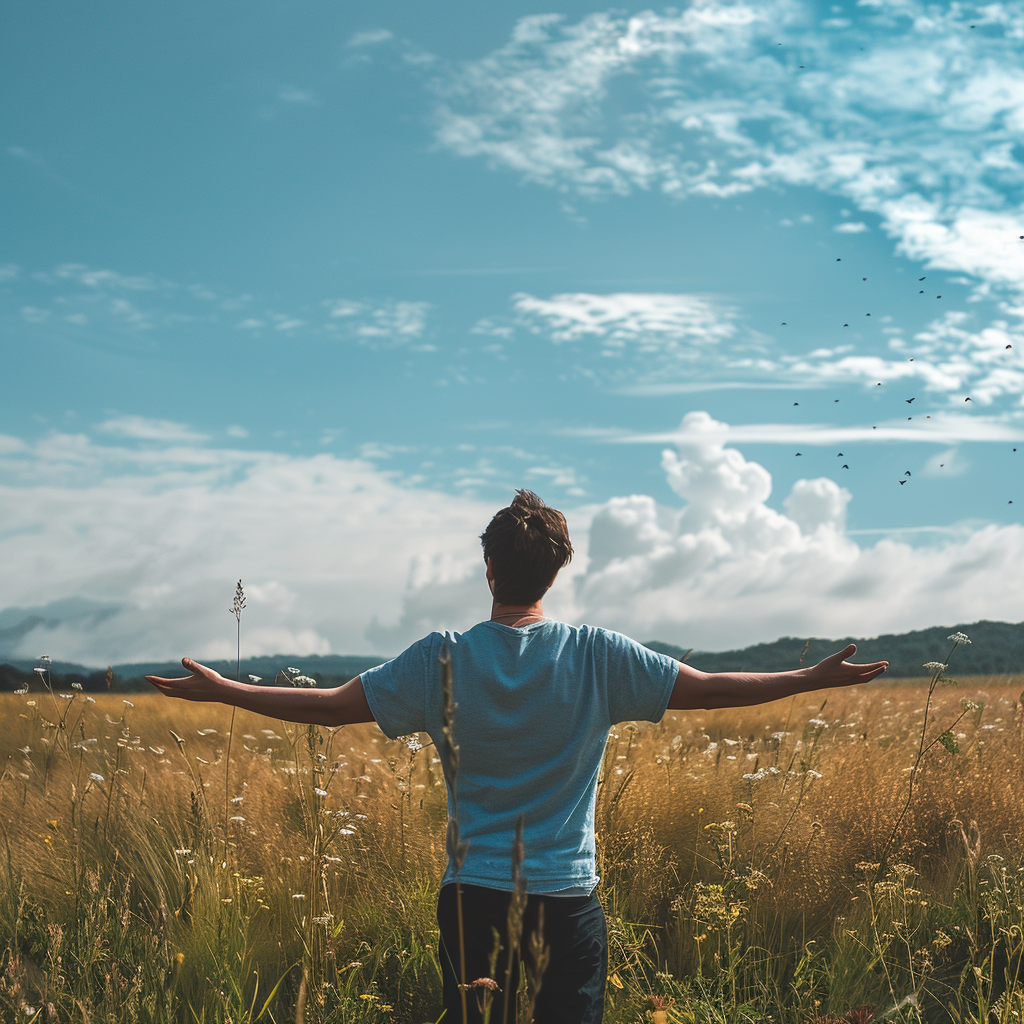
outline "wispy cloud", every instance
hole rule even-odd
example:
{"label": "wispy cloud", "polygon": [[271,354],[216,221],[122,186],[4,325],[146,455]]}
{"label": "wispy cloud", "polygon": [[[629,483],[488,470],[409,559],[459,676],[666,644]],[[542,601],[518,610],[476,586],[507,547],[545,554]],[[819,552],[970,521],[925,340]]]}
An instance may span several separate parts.
{"label": "wispy cloud", "polygon": [[208,439],[206,435],[194,431],[185,424],[165,420],[148,418],[135,415],[122,415],[103,421],[96,426],[98,431],[115,436],[140,440],[166,442],[197,443]]}
{"label": "wispy cloud", "polygon": [[507,341],[523,334],[546,337],[554,344],[599,351],[606,359],[598,364],[588,359],[584,372],[610,381],[623,393],[653,395],[727,389],[815,388],[852,385],[868,388],[899,384],[910,390],[903,398],[912,398],[918,390],[952,407],[968,398],[978,406],[1019,405],[1024,401],[1024,326],[1003,318],[974,329],[975,316],[959,310],[946,313],[909,338],[893,328],[879,350],[846,344],[797,353],[785,351],[780,342],[750,329],[732,305],[704,296],[685,294],[618,293],[609,294],[571,293],[542,298],[520,292],[511,297],[511,313],[484,318],[472,330]]}
{"label": "wispy cloud", "polygon": [[891,420],[870,424],[840,425],[825,423],[771,423],[725,424],[705,418],[694,420],[686,417],[677,430],[648,432],[611,428],[572,428],[565,430],[566,435],[605,443],[654,445],[671,444],[689,444],[706,441],[720,444],[737,443],[798,444],[816,446],[832,446],[838,443],[864,442],[875,443],[894,441],[947,445],[965,442],[1024,442],[1024,415],[991,417],[952,414],[936,414],[910,423]]}
{"label": "wispy cloud", "polygon": [[656,189],[672,196],[728,196],[775,184],[808,186],[845,197],[863,211],[877,216],[904,254],[938,268],[966,272],[992,287],[1024,289],[1019,235],[1024,233],[1024,167],[1017,142],[1024,123],[1024,76],[1019,59],[1024,16],[1019,3],[938,7],[910,0],[897,6],[860,4],[848,19],[819,21],[811,4],[780,0],[757,4],[709,0],[678,13],[591,14],[574,23],[552,14],[521,18],[508,44],[441,81],[436,135],[442,144],[466,157],[480,157],[548,186],[593,196]]}

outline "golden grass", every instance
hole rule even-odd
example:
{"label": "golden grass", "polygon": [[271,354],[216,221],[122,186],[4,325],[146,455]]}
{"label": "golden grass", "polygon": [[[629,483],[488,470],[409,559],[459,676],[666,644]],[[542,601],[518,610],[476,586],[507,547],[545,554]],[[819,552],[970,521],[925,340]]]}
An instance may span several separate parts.
{"label": "golden grass", "polygon": [[[67,699],[36,693],[0,696],[6,730],[0,738],[0,807],[6,863],[0,876],[0,922],[8,931],[0,1005],[20,1014],[48,1001],[55,1010],[113,1020],[255,1020],[266,998],[270,1019],[395,1021],[419,1023],[440,1013],[433,902],[444,863],[445,793],[434,747],[415,751],[368,726],[318,731],[237,713],[228,793],[223,762],[230,708],[168,700],[156,694]],[[913,941],[931,952],[931,974],[894,950],[899,928],[880,925],[885,879],[870,879],[903,800],[918,743],[927,685],[895,681],[798,697],[754,708],[667,714],[660,724],[626,724],[614,729],[607,749],[597,812],[600,865],[613,938],[609,1020],[641,1020],[640,999],[658,988],[683,1006],[724,1007],[722,1019],[742,1019],[744,999],[773,1005],[776,1019],[801,1020],[854,1006],[859,982],[838,967],[839,952],[872,972],[861,988],[864,1001],[893,996],[925,973],[950,1001],[957,984],[924,931]],[[915,928],[938,933],[965,898],[989,856],[1023,867],[1024,676],[969,677],[934,694],[929,738],[959,716],[963,697],[980,703],[957,726],[959,753],[933,746],[922,763],[916,794],[888,860],[914,869]],[[850,954],[843,928],[880,955]],[[836,961],[806,959],[831,944]],[[954,935],[949,945],[960,956],[973,956]],[[232,820],[224,831],[225,795]]]}

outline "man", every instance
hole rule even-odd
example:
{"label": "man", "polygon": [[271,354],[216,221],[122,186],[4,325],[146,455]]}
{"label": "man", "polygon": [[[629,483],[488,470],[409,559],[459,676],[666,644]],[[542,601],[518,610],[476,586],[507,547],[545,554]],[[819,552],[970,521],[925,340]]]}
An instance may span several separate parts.
{"label": "man", "polygon": [[[182,662],[192,675],[175,680],[148,677],[163,693],[193,700],[219,701],[284,720],[330,726],[375,721],[388,737],[427,731],[443,756],[450,821],[449,861],[437,903],[446,1021],[481,1021],[473,982],[490,976],[496,933],[507,947],[510,916],[522,935],[518,953],[540,983],[534,1008],[536,1024],[598,1024],[602,1018],[607,955],[605,922],[596,893],[594,814],[598,774],[609,729],[619,721],[660,720],[666,710],[748,706],[811,690],[867,682],[886,670],[887,662],[856,666],[843,660],[857,650],[853,645],[812,667],[781,673],[705,673],[650,650],[622,635],[599,628],[571,626],[545,617],[541,600],[573,553],[564,516],[529,491],[519,490],[511,506],[497,512],[481,538],[492,602],[490,618],[462,634],[432,633],[396,658],[334,689],[281,689],[235,683],[187,658]],[[514,1000],[503,994],[492,1003],[491,1020],[503,1024],[505,1006],[514,1020]],[[515,845],[518,877],[525,879],[526,899],[515,899],[512,865]],[[441,661],[450,666],[451,693],[445,694]],[[496,970],[506,989],[515,985],[515,973]],[[506,950],[497,963],[513,965]]]}

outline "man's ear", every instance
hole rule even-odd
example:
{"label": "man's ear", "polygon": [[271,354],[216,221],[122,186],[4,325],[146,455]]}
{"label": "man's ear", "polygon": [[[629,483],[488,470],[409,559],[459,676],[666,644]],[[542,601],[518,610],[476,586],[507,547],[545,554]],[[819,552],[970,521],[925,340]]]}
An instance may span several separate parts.
{"label": "man's ear", "polygon": [[494,590],[494,582],[493,563],[492,559],[488,557],[486,560],[486,570],[485,577],[492,595]]}

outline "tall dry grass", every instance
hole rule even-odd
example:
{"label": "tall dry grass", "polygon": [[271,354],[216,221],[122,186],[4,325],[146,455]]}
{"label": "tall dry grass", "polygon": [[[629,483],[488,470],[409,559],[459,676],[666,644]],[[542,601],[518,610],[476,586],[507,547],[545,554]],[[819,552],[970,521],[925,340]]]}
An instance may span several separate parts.
{"label": "tall dry grass", "polygon": [[[288,725],[237,712],[229,773],[224,762],[231,710],[152,697],[50,695],[45,690],[0,698],[6,728],[0,739],[0,1007],[4,1021],[434,1021],[441,1011],[434,902],[445,856],[446,798],[437,751],[416,741],[390,743],[371,725],[332,730]],[[732,711],[669,713],[661,723],[617,726],[606,750],[597,810],[600,869],[611,940],[608,1021],[644,1021],[653,995],[675,1021],[828,1020],[870,1004],[877,1019],[1010,1022],[1024,1015],[1021,962],[1024,892],[1024,717],[1020,676],[969,680],[936,691],[931,714],[937,731],[961,715],[961,698],[978,703],[957,726],[956,754],[937,744],[921,760],[914,797],[882,870],[883,850],[905,797],[920,734],[925,688],[881,683]]]}

